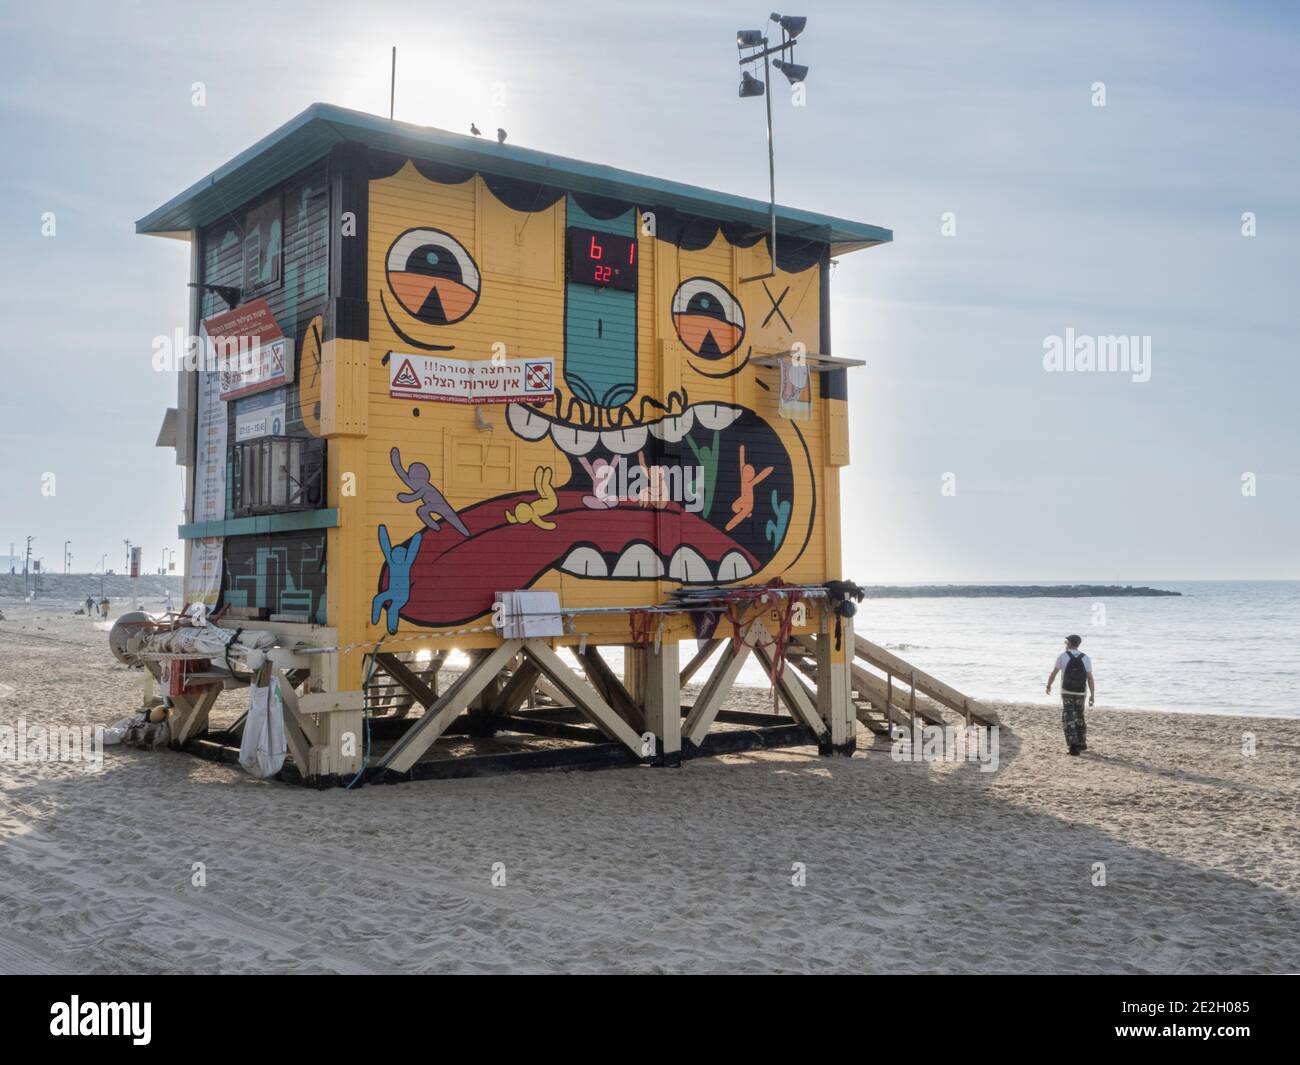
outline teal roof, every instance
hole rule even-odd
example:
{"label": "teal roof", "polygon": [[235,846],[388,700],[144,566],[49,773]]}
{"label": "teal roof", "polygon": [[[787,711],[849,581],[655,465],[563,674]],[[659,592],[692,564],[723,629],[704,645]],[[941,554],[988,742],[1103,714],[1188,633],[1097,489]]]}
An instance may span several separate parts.
{"label": "teal roof", "polygon": [[[756,229],[767,230],[770,206],[765,202],[496,142],[494,138],[462,135],[391,120],[318,102],[168,202],[136,222],[137,234],[181,235],[209,223],[324,157],[336,143],[355,142],[380,150],[619,200],[672,208],[711,219],[752,224]],[[826,241],[836,255],[893,240],[889,229],[778,205],[778,235]]]}

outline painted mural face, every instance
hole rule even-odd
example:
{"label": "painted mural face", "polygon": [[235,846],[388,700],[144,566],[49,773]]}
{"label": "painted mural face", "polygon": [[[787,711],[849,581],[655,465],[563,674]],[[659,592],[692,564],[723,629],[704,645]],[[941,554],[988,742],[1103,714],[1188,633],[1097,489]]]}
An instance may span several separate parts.
{"label": "painted mural face", "polygon": [[[639,212],[598,217],[567,195],[534,213],[494,208],[516,232],[541,234],[535,259],[524,240],[520,269],[539,275],[536,287],[496,276],[469,233],[446,224],[448,187],[440,186],[426,225],[385,233],[372,227],[372,261],[383,250],[376,298],[398,352],[449,351],[454,358],[485,359],[501,343],[509,356],[555,357],[555,396],[543,403],[485,407],[493,433],[476,431],[469,409],[451,404],[391,402],[412,427],[392,442],[393,492],[397,502],[410,504],[409,521],[378,528],[384,554],[371,623],[452,626],[482,618],[499,591],[534,587],[561,590],[565,604],[609,603],[611,582],[623,582],[627,604],[655,601],[658,579],[690,585],[790,579],[813,535],[817,474],[804,430],[777,412],[778,373],[751,365],[754,353],[818,347],[818,267],[739,285],[736,274],[761,272],[769,260],[760,248],[748,258],[756,270],[738,270],[738,254],[720,231],[706,246],[690,248],[639,233]],[[621,257],[643,260],[632,289],[576,284],[564,274],[564,234],[575,227],[609,234]],[[465,422],[466,448],[489,443],[511,457],[508,490],[458,483],[442,438],[420,439],[435,417]],[[679,376],[665,395],[657,388],[656,334],[678,347]],[[679,282],[665,291],[653,263],[671,255]],[[371,332],[375,347],[389,342]]]}
{"label": "painted mural face", "polygon": [[479,298],[481,282],[478,267],[464,247],[450,234],[434,228],[414,228],[406,231],[393,242],[387,254],[386,279],[389,290],[403,309],[420,323],[437,326],[453,324],[466,318],[473,310]]}

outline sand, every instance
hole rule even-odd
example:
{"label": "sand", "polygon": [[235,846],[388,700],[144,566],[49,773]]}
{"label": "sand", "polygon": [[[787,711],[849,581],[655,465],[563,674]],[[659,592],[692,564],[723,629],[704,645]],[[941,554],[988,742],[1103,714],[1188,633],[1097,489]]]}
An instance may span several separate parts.
{"label": "sand", "polygon": [[[828,760],[805,748],[696,760],[680,767],[535,774],[319,792],[268,782],[178,753],[108,749],[100,769],[46,762],[0,765],[0,972],[1016,972],[1278,973],[1300,970],[1300,721],[1093,710],[1088,755],[1066,757],[1056,710],[1007,705],[996,773],[970,765],[898,763],[884,746]],[[95,622],[0,600],[0,723],[109,724],[138,705],[140,675],[115,663]],[[767,704],[767,691],[749,690],[732,703]],[[1257,737],[1254,755],[1242,754],[1247,731]],[[800,862],[807,882],[791,883]]]}

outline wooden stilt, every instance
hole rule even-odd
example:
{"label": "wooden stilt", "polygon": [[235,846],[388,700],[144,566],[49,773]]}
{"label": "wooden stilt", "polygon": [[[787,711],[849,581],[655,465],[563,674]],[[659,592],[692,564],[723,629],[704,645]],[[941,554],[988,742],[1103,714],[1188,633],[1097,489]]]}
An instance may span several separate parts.
{"label": "wooden stilt", "polygon": [[[817,704],[819,713],[830,729],[830,752],[824,749],[823,753],[851,754],[856,747],[856,715],[852,701],[852,677],[850,666],[853,644],[852,618],[838,617],[829,609],[824,609],[821,614],[820,632],[817,641]],[[840,629],[838,645],[833,633],[837,622]]]}
{"label": "wooden stilt", "polygon": [[661,644],[657,653],[651,648],[646,656],[645,682],[643,696],[644,730],[655,735],[657,751],[657,764],[676,767],[681,761],[681,733],[682,723],[679,667],[680,667],[679,643],[666,641]]}

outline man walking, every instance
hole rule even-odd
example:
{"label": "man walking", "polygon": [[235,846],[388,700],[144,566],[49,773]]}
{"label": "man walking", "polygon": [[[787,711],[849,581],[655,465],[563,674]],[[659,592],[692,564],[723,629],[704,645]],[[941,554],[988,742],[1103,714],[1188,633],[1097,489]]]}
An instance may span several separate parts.
{"label": "man walking", "polygon": [[1047,681],[1046,691],[1049,696],[1058,673],[1062,673],[1062,723],[1069,755],[1076,756],[1087,749],[1084,699],[1088,697],[1088,706],[1095,705],[1095,690],[1091,659],[1080,651],[1081,636],[1071,635],[1065,639],[1066,648],[1057,659]]}

